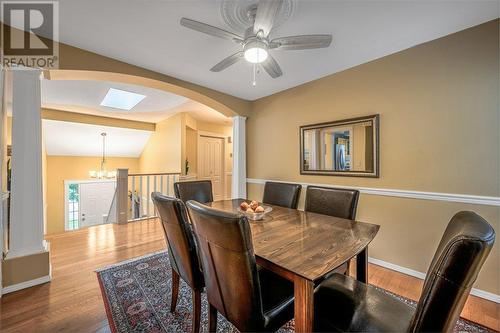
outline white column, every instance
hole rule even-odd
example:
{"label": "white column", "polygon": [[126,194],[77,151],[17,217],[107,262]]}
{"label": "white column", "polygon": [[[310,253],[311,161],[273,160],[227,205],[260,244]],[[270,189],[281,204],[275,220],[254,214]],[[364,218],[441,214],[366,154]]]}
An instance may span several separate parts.
{"label": "white column", "polygon": [[11,199],[10,245],[7,259],[47,251],[43,237],[43,201],[42,178],[42,144],[41,121],[41,84],[40,80],[41,70],[28,68],[17,68],[12,70],[12,176]]}
{"label": "white column", "polygon": [[[6,168],[6,162],[3,157],[6,157],[6,126],[7,122],[6,120],[7,116],[3,101],[4,101],[4,79],[5,71],[2,65],[0,63],[0,251],[3,251],[4,247],[3,243],[4,239],[4,232],[3,227],[6,217],[6,211],[7,205],[8,193],[3,191],[7,188],[5,182],[4,174],[7,175]],[[2,265],[0,261],[0,286],[2,286]],[[0,291],[0,298],[2,297]]]}
{"label": "white column", "polygon": [[233,119],[233,160],[232,183],[232,198],[246,198],[246,117],[236,116]]}

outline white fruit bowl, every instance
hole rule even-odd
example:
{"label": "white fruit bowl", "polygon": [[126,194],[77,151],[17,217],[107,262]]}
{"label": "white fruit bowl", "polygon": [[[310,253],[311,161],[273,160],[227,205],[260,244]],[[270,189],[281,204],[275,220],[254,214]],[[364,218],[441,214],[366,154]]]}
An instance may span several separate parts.
{"label": "white fruit bowl", "polygon": [[262,220],[266,214],[272,211],[272,207],[268,206],[261,206],[264,208],[264,212],[254,213],[244,211],[240,208],[238,206],[238,211],[246,216],[249,220],[256,221]]}

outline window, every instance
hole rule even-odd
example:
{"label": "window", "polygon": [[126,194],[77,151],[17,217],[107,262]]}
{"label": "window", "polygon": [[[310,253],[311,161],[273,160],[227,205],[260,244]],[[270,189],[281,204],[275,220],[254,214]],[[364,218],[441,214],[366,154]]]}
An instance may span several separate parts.
{"label": "window", "polygon": [[68,185],[69,192],[68,190],[68,210],[67,208],[68,216],[66,230],[75,230],[79,228],[79,186],[76,182]]}
{"label": "window", "polygon": [[117,89],[110,88],[107,93],[100,105],[103,106],[112,108],[125,110],[129,111],[133,108],[147,96],[135,93]]}

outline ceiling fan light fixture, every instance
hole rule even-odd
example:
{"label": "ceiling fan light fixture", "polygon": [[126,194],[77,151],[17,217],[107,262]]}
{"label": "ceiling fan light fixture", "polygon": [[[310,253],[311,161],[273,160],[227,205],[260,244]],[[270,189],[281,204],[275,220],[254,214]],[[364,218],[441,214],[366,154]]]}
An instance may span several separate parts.
{"label": "ceiling fan light fixture", "polygon": [[251,41],[246,44],[244,48],[244,56],[247,61],[255,64],[264,62],[267,59],[268,55],[267,46],[264,42],[258,41]]}

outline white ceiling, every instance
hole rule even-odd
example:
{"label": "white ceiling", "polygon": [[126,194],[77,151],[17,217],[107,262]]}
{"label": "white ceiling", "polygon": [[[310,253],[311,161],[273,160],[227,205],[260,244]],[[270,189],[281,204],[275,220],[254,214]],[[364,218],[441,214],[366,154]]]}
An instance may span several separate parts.
{"label": "white ceiling", "polygon": [[59,0],[60,20],[60,41],[85,49],[246,99],[253,100],[396,52],[499,17],[499,0],[469,0],[465,1],[425,0],[359,0],[315,1],[295,0],[294,11],[291,18],[270,34],[274,37],[303,34],[328,33],[333,35],[333,44],[329,49],[294,51],[272,51],[273,55],[283,68],[284,76],[273,80],[264,72],[259,75],[257,87],[251,87],[251,66],[243,61],[219,73],[209,72],[211,67],[225,57],[237,51],[239,46],[231,42],[199,33],[180,26],[178,21],[184,16],[229,30],[222,20],[219,7],[221,0],[174,1],[156,0],[85,0]]}
{"label": "white ceiling", "polygon": [[151,134],[152,133],[148,131],[86,124],[49,120],[44,119],[42,123],[44,140],[48,156],[101,156],[102,152],[102,140],[101,133],[106,132],[106,156],[117,157],[139,157]]}
{"label": "white ceiling", "polygon": [[[207,122],[229,124],[231,119],[202,104],[177,95],[160,90],[142,86],[114,82],[74,80],[42,80],[42,103],[43,107],[88,114],[125,119],[157,123],[178,112],[187,112],[197,119]],[[146,95],[146,98],[129,111],[105,107],[100,105],[109,88],[119,89]]]}
{"label": "white ceiling", "polygon": [[[42,102],[48,104],[75,105],[90,108],[110,114],[119,113],[126,114],[135,113],[163,111],[180,105],[188,100],[184,97],[180,96],[163,91],[147,87],[115,82],[84,80],[42,80]],[[110,88],[118,89],[140,94],[147,96],[135,106],[132,110],[128,111],[102,106],[100,104]]]}

